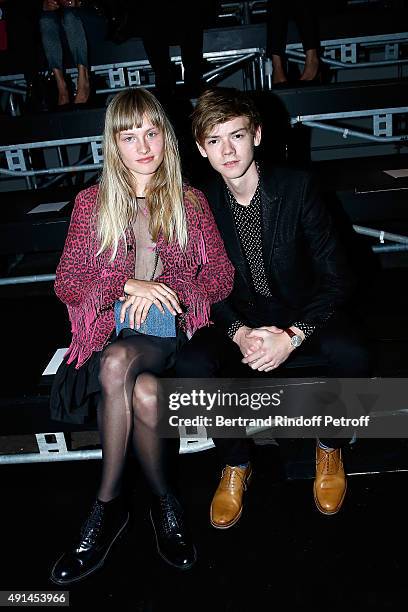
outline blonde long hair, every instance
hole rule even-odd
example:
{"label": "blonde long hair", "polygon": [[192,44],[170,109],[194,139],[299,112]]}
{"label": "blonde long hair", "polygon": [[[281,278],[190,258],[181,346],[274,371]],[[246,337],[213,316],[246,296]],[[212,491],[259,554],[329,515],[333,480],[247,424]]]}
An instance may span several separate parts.
{"label": "blonde long hair", "polygon": [[117,136],[120,132],[141,127],[145,116],[157,128],[162,131],[164,138],[164,157],[163,161],[151,179],[145,194],[147,207],[150,213],[150,233],[155,243],[161,230],[167,242],[177,240],[183,250],[187,245],[187,224],[183,198],[183,189],[180,159],[177,142],[173,128],[160,103],[150,92],[143,88],[134,88],[122,91],[113,98],[107,107],[104,131],[104,162],[98,195],[97,224],[100,243],[98,255],[112,248],[111,262],[115,259],[120,240],[125,238],[125,231],[134,220],[136,201],[132,174],[122,161],[117,143]]}

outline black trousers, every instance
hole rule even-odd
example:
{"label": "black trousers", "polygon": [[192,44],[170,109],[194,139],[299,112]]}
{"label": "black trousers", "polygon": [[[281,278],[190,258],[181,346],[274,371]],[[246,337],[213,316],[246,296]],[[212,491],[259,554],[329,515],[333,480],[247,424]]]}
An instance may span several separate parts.
{"label": "black trousers", "polygon": [[[321,357],[326,363],[328,377],[339,378],[362,378],[370,375],[370,362],[369,355],[361,335],[346,315],[342,313],[331,318],[324,327],[315,331],[301,346],[293,352],[287,361],[274,371],[284,377],[284,371],[291,361],[295,367],[295,360],[302,355]],[[182,378],[210,378],[219,376],[230,377],[271,377],[271,373],[257,372],[241,362],[243,357],[237,345],[214,325],[197,331],[190,341],[186,343],[178,355],[175,367],[176,376]],[[217,438],[213,440],[222,464],[235,465],[246,463],[249,459],[249,442],[245,439]],[[337,448],[341,446],[342,440],[338,438],[321,438],[321,442],[327,446]]]}
{"label": "black trousers", "polygon": [[151,11],[147,9],[146,22],[143,33],[143,44],[150,63],[155,73],[156,90],[160,98],[171,102],[172,97],[176,92],[175,81],[170,58],[170,45],[179,44],[184,71],[184,90],[188,97],[195,97],[201,94],[203,70],[203,50],[204,30],[216,17],[216,4],[215,0],[175,0],[162,4],[154,27],[151,21]]}
{"label": "black trousers", "polygon": [[297,26],[302,43],[305,52],[310,49],[319,49],[320,45],[318,23],[313,0],[269,0],[268,4],[267,31],[267,56],[275,55],[284,56],[286,47],[289,17],[293,18]]}
{"label": "black trousers", "polygon": [[[150,63],[155,73],[155,83],[157,92],[162,98],[169,99],[175,94],[175,80],[173,74],[173,65],[170,58],[170,39],[169,34],[163,31],[159,37],[156,32],[152,35],[146,34],[143,38],[143,44]],[[188,29],[178,37],[180,46],[182,61],[184,69],[184,81],[185,87],[189,95],[199,95],[201,85],[202,73],[203,41],[203,30],[199,28],[193,32]]]}

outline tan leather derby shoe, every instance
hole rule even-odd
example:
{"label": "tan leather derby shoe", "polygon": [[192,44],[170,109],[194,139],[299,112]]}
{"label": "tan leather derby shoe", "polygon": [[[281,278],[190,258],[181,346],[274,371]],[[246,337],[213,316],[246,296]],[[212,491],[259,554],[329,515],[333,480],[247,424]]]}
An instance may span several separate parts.
{"label": "tan leather derby shoe", "polygon": [[213,498],[210,510],[210,519],[213,526],[220,529],[226,529],[236,524],[242,514],[243,504],[243,495],[252,476],[252,469],[250,463],[247,468],[232,467],[227,465],[223,470],[220,482]]}
{"label": "tan leather derby shoe", "polygon": [[342,458],[341,449],[336,449],[328,451],[321,449],[317,443],[316,450],[316,477],[314,483],[314,499],[318,510],[324,514],[329,515],[337,513],[340,509],[344,500],[347,485]]}

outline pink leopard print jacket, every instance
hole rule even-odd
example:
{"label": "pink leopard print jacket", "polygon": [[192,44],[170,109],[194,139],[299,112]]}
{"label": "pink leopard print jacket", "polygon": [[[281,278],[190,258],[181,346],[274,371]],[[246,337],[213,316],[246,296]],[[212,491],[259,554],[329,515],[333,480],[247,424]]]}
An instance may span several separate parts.
{"label": "pink leopard print jacket", "polygon": [[[72,331],[72,342],[66,354],[68,364],[76,360],[75,368],[79,368],[95,352],[103,349],[114,329],[113,303],[124,294],[123,288],[127,280],[134,277],[136,247],[133,231],[129,228],[126,232],[126,242],[121,240],[115,261],[110,263],[110,252],[106,251],[97,257],[98,241],[95,215],[97,202],[98,186],[96,185],[82,191],[77,195],[63,252],[56,272],[55,291],[60,300],[67,305]],[[232,290],[234,270],[229,260],[205,196],[194,188],[186,186],[184,196],[188,227],[189,239],[186,251],[182,251],[177,243],[168,244],[160,235],[156,246],[165,270],[156,280],[167,284],[178,294],[180,301],[187,307],[181,324],[187,332],[192,333],[201,327],[209,324],[210,304],[226,298]]]}

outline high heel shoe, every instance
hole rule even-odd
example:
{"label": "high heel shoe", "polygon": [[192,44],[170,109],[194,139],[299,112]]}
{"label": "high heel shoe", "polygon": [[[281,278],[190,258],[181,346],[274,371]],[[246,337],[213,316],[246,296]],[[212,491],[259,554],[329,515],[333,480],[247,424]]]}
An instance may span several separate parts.
{"label": "high heel shoe", "polygon": [[330,81],[330,70],[329,66],[320,60],[319,59],[319,64],[315,76],[311,79],[299,79],[297,82],[297,86],[306,87],[316,85],[320,85],[326,83]]}
{"label": "high heel shoe", "polygon": [[97,90],[95,76],[93,73],[90,73],[88,82],[89,86],[89,92],[86,101],[80,102],[76,102],[74,97],[73,107],[77,109],[92,108],[97,106],[96,92],[96,88]]}
{"label": "high heel shoe", "polygon": [[90,106],[91,94],[91,89],[90,89],[88,94],[87,99],[81,102],[76,102],[74,97],[73,107],[76,108],[86,108]]}
{"label": "high heel shoe", "polygon": [[281,90],[286,89],[290,87],[290,85],[289,81],[282,81],[284,82],[280,82],[273,84],[272,82],[272,90]]}
{"label": "high heel shoe", "polygon": [[87,100],[83,102],[73,102],[72,107],[75,109],[93,108],[95,105],[95,92],[91,89],[89,94]]}

